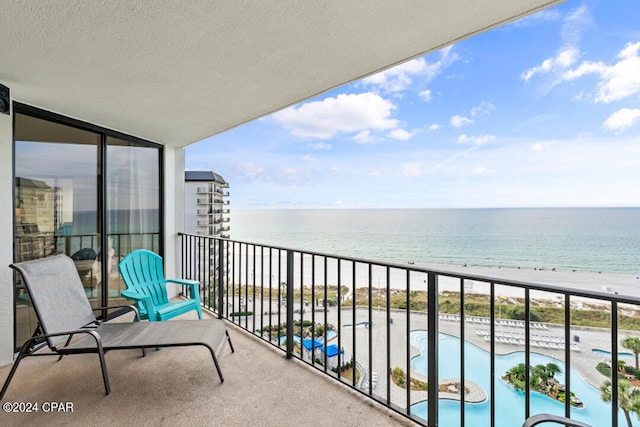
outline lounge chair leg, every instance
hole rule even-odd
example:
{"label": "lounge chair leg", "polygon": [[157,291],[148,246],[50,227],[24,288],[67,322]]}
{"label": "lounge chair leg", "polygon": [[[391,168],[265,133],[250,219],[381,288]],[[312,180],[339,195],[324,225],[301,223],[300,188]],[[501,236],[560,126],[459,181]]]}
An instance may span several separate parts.
{"label": "lounge chair leg", "polygon": [[232,353],[235,352],[231,339],[229,335],[228,331],[225,331]]}
{"label": "lounge chair leg", "polygon": [[13,365],[0,393],[0,400],[2,400],[15,373],[21,360],[25,357],[26,353],[29,351],[29,347],[32,340],[28,340],[28,341],[24,343],[18,356],[16,360]]}
{"label": "lounge chair leg", "polygon": [[102,374],[105,388],[106,395],[110,395],[110,386],[107,371],[105,359],[103,350],[100,344],[98,350],[98,354],[100,361]]}

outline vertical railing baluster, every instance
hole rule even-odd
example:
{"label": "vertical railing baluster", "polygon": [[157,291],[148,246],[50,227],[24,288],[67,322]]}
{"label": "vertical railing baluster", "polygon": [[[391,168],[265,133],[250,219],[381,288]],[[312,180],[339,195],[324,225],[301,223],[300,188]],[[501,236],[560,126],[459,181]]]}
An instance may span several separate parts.
{"label": "vertical railing baluster", "polygon": [[391,371],[391,324],[392,320],[391,316],[390,295],[390,268],[388,265],[386,268],[386,353],[387,359],[386,374],[386,383],[387,387],[386,394],[386,401],[387,405],[391,405],[391,384],[392,380]]}
{"label": "vertical railing baluster", "polygon": [[304,253],[300,251],[300,357],[302,358],[304,350],[304,346],[303,342],[304,338],[302,331],[303,331],[304,314],[305,310],[304,297]]}
{"label": "vertical railing baluster", "polygon": [[612,422],[612,426],[618,426],[618,410],[619,406],[618,385],[619,382],[617,373],[618,359],[618,308],[617,303],[614,299],[611,304],[611,357],[612,355],[611,364],[611,392]]}
{"label": "vertical railing baluster", "polygon": [[[490,281],[490,333],[491,337],[490,344],[490,399],[491,403],[490,410],[490,423],[491,427],[495,426],[496,411],[495,374],[495,342],[496,338],[495,333],[495,325],[496,321],[495,314],[495,283]],[[527,349],[524,351],[528,351],[528,347]],[[528,345],[528,338],[527,341],[527,345]]]}
{"label": "vertical railing baluster", "polygon": [[465,334],[464,307],[465,302],[464,287],[464,279],[460,277],[460,378],[461,376],[460,385],[460,396],[461,394],[460,404],[461,426],[465,427],[465,386],[466,382],[465,377],[465,345],[466,341]]}
{"label": "vertical railing baluster", "polygon": [[411,330],[410,318],[411,310],[411,297],[410,274],[410,270],[406,268],[406,311],[405,309],[406,316],[405,341],[406,385],[406,409],[407,415],[411,415],[411,346],[410,342]]}
{"label": "vertical railing baluster", "polygon": [[433,427],[438,426],[439,415],[438,410],[439,377],[438,368],[439,363],[438,356],[439,333],[438,326],[438,279],[435,273],[429,271],[428,276],[428,372],[428,425]]}
{"label": "vertical railing baluster", "polygon": [[294,293],[294,254],[292,250],[286,250],[287,268],[286,275],[287,279],[286,296],[287,294],[286,315],[287,322],[286,327],[286,358],[288,359],[292,358],[294,347],[294,315],[293,311]]}
{"label": "vertical railing baluster", "polygon": [[372,276],[372,264],[368,262],[368,279],[369,277],[368,286],[368,320],[369,324],[368,331],[368,394],[371,396],[373,393],[373,380],[372,376],[373,370],[373,342],[372,344],[373,337],[373,333],[372,304],[373,299],[372,298],[373,293],[372,290],[373,281]]}
{"label": "vertical railing baluster", "polygon": [[327,344],[328,332],[328,320],[327,316],[328,304],[328,280],[327,276],[328,270],[328,261],[326,256],[323,256],[324,272],[323,271],[324,277],[324,332],[323,349],[324,347],[323,356],[323,361],[324,371],[327,372],[328,368]]}
{"label": "vertical railing baluster", "polygon": [[316,338],[315,331],[316,326],[315,319],[315,304],[316,300],[315,293],[315,255],[311,254],[311,284],[310,282],[311,289],[311,336],[312,341],[311,352],[311,364],[315,365]]}
{"label": "vertical railing baluster", "polygon": [[[565,294],[564,304],[565,308],[564,316],[565,328],[564,338],[565,342],[565,391],[565,396],[570,396],[571,387],[570,382],[571,357],[570,352],[571,345],[570,337],[571,320],[570,313],[570,298],[569,294]],[[565,398],[565,415],[568,419],[570,416],[570,398]]]}
{"label": "vertical railing baluster", "polygon": [[[530,380],[530,350],[525,353],[525,417],[527,420],[530,416],[531,393]],[[530,295],[529,290],[527,287],[525,290],[525,310],[524,314],[525,318],[525,324],[527,325],[527,329],[530,329],[531,316],[530,315]]]}
{"label": "vertical railing baluster", "polygon": [[356,263],[354,260],[352,263],[352,279],[351,283],[352,289],[351,296],[352,294],[352,385],[355,386],[356,382],[356,377],[355,373],[356,369],[356,356],[357,352],[356,335],[356,321],[357,323],[356,314]]}
{"label": "vertical railing baluster", "polygon": [[272,334],[273,328],[272,320],[273,316],[273,267],[272,269],[273,259],[272,260],[273,254],[272,249],[273,248],[269,247],[269,258],[268,256],[269,262],[269,269],[268,267],[269,275],[269,311],[268,309],[269,317],[269,341],[272,342],[273,338]]}
{"label": "vertical railing baluster", "polygon": [[342,307],[342,299],[341,288],[342,284],[341,277],[341,259],[337,257],[337,267],[338,297],[338,307],[337,320],[338,324],[337,328],[338,332],[338,352],[337,359],[338,357],[337,370],[338,378],[341,379],[342,377],[341,373],[342,369],[341,357],[342,345],[342,321],[341,317]]}
{"label": "vertical railing baluster", "polygon": [[[226,251],[224,249],[225,243],[223,239],[220,239],[218,242],[218,282],[218,318],[225,318],[224,303],[224,294],[223,296],[224,288],[225,266],[224,259],[225,259],[224,255]],[[228,309],[226,314],[228,317]]]}
{"label": "vertical railing baluster", "polygon": [[[233,242],[232,264],[231,281],[231,297],[232,299],[231,314],[236,311],[235,306],[235,287],[236,265],[236,242]],[[238,253],[238,262],[240,262],[241,253],[242,253],[240,245],[240,249]],[[231,318],[230,320],[235,323],[235,319]]]}

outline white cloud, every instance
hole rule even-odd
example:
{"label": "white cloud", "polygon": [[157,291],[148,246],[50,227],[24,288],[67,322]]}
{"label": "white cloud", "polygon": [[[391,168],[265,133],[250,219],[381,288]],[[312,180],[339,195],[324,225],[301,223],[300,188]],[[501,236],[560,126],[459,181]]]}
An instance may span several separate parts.
{"label": "white cloud", "polygon": [[472,108],[470,112],[471,116],[485,115],[489,115],[492,113],[491,112],[495,111],[495,107],[490,102],[484,101],[477,106]]}
{"label": "white cloud", "polygon": [[491,135],[473,136],[468,136],[465,134],[463,134],[458,137],[458,143],[465,144],[470,144],[480,146],[492,141],[495,140],[495,136]]}
{"label": "white cloud", "polygon": [[560,51],[555,57],[546,59],[539,65],[526,70],[521,74],[521,78],[526,81],[528,81],[537,74],[545,74],[554,71],[561,71],[574,64],[577,60],[580,54],[578,50],[574,48],[568,48],[568,49]]}
{"label": "white cloud", "polygon": [[394,129],[399,122],[391,117],[392,111],[396,108],[394,104],[374,93],[367,92],[358,94],[341,94],[336,97],[326,98],[320,101],[314,101],[291,107],[273,114],[272,116],[274,120],[290,130],[292,135],[307,138],[328,139],[339,133],[353,133],[374,130],[387,130]]}
{"label": "white cloud", "polygon": [[316,143],[312,143],[308,144],[309,147],[318,150],[330,150],[332,149],[332,145],[325,142],[318,142]]}
{"label": "white cloud", "polygon": [[368,176],[374,177],[378,177],[382,176],[382,172],[378,169],[376,169],[369,172]]}
{"label": "white cloud", "polygon": [[614,131],[620,131],[633,126],[636,122],[640,121],[640,109],[636,109],[622,108],[609,116],[604,123],[603,126],[604,127]]}
{"label": "white cloud", "polygon": [[422,175],[422,172],[418,163],[412,163],[405,163],[401,165],[401,175],[405,177],[418,177]]}
{"label": "white cloud", "polygon": [[317,161],[317,158],[314,157],[310,154],[308,154],[303,156],[303,160],[306,161],[314,162]]}
{"label": "white cloud", "polygon": [[389,131],[388,137],[399,140],[406,140],[410,139],[413,135],[413,134],[403,129],[395,129],[390,132]]}
{"label": "white cloud", "polygon": [[[562,41],[561,46],[555,56],[544,60],[541,64],[530,68],[521,73],[521,79],[528,81],[537,74],[561,73],[569,67],[576,63],[580,55],[579,45],[582,33],[584,27],[590,24],[591,20],[589,9],[585,5],[581,5],[564,19],[561,31],[561,37]],[[553,82],[552,86],[557,84],[559,82]]]}
{"label": "white cloud", "polygon": [[483,166],[479,166],[474,168],[472,172],[476,175],[493,175],[497,174],[495,169],[490,169]]}
{"label": "white cloud", "polygon": [[542,151],[546,149],[547,144],[541,142],[537,142],[532,145],[531,148],[532,151],[538,152]]}
{"label": "white cloud", "polygon": [[363,84],[376,86],[385,91],[390,92],[397,92],[406,90],[412,85],[415,78],[420,78],[421,83],[428,83],[452,63],[458,59],[458,55],[451,52],[453,45],[445,48],[440,51],[440,59],[433,63],[428,63],[424,57],[417,58],[403,63],[391,68],[361,80]]}
{"label": "white cloud", "polygon": [[427,89],[420,92],[419,95],[425,102],[429,102],[431,101],[431,97],[432,95],[431,90],[430,90]]}
{"label": "white cloud", "polygon": [[629,96],[640,93],[640,56],[637,55],[640,48],[640,41],[633,43],[628,43],[624,48],[616,57],[618,61],[612,65],[607,65],[601,62],[596,62],[584,61],[576,69],[567,71],[563,76],[564,80],[572,80],[588,74],[595,74],[600,76],[600,80],[598,84],[596,94],[594,98],[596,102],[602,102],[607,103],[623,99]]}
{"label": "white cloud", "polygon": [[371,135],[369,130],[363,130],[355,135],[353,138],[357,143],[369,143],[374,142],[374,138]]}
{"label": "white cloud", "polygon": [[468,124],[473,124],[474,122],[473,120],[463,116],[459,115],[454,115],[450,120],[451,125],[455,127],[461,127]]}
{"label": "white cloud", "polygon": [[433,124],[429,126],[428,130],[433,131],[435,131],[441,129],[442,127],[443,126],[438,123],[433,123]]}

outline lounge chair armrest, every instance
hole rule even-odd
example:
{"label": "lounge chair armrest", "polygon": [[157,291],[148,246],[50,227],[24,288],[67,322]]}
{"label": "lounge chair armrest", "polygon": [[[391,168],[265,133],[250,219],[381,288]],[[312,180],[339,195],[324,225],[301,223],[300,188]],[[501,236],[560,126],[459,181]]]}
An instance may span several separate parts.
{"label": "lounge chair armrest", "polygon": [[138,308],[133,304],[129,304],[125,305],[115,305],[103,307],[96,307],[92,309],[95,311],[110,310],[117,309],[126,308],[134,312],[134,321],[138,321],[140,320],[140,316]]}
{"label": "lounge chair armrest", "polygon": [[[22,353],[25,353],[27,349],[28,349],[32,342],[38,343],[50,338],[58,336],[70,336],[78,334],[87,334],[92,335],[100,349],[102,346],[102,340],[100,336],[95,329],[79,329],[77,330],[68,331],[46,334],[41,334],[33,336],[26,341],[25,342],[22,347]],[[57,351],[57,348],[55,346],[51,348],[53,351]]]}

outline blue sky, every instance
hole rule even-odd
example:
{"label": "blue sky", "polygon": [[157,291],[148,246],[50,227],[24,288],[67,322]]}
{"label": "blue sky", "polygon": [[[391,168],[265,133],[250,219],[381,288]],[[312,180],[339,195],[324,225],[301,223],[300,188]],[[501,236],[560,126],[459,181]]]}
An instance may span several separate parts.
{"label": "blue sky", "polygon": [[593,0],[571,1],[408,62],[387,71],[341,87],[304,102],[187,147],[186,166],[187,170],[213,170],[229,181],[232,208],[422,208],[461,207],[640,206],[640,0]]}

